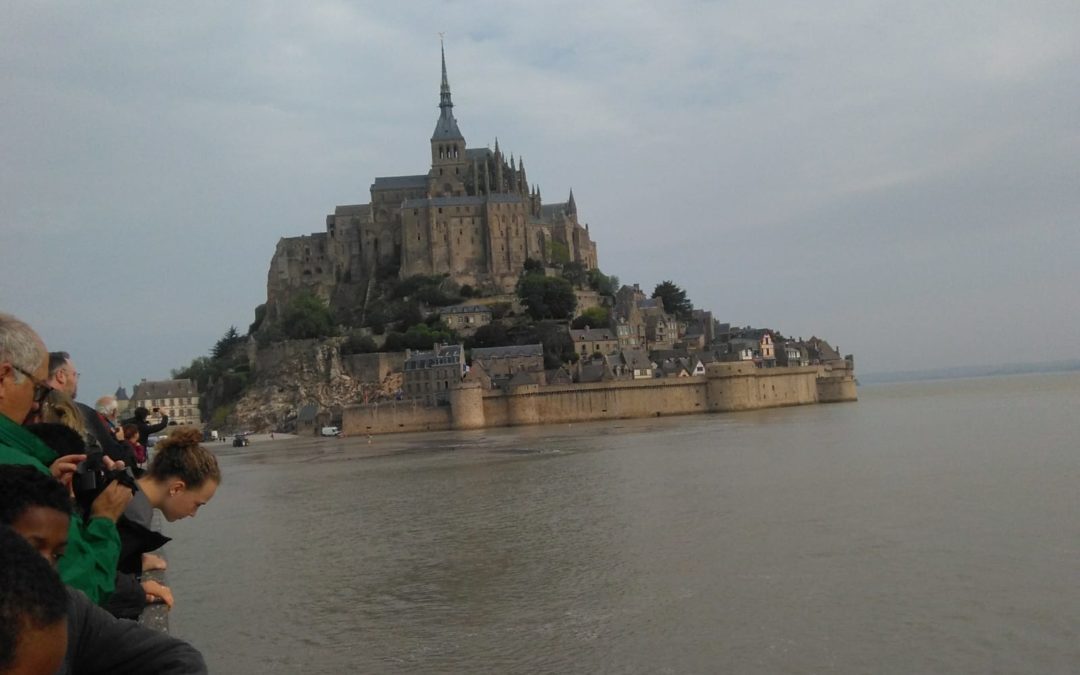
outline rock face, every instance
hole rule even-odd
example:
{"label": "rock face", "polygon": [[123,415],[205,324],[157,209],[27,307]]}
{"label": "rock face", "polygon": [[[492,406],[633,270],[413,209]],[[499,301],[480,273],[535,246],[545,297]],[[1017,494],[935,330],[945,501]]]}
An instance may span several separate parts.
{"label": "rock face", "polygon": [[282,342],[250,353],[252,380],[246,392],[236,404],[230,418],[231,426],[252,431],[294,431],[299,409],[313,403],[321,413],[329,413],[329,418],[339,420],[344,406],[393,398],[401,384],[400,372],[389,373],[390,368],[378,369],[353,367],[358,357],[342,357],[340,348],[345,338],[331,338],[323,340],[299,340]]}

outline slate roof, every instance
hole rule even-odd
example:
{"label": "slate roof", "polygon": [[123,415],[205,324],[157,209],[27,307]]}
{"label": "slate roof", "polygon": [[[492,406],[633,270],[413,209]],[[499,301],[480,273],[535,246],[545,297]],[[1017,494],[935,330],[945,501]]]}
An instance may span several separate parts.
{"label": "slate roof", "polygon": [[358,205],[338,205],[335,209],[335,216],[362,216],[370,214],[370,204],[360,204]]}
{"label": "slate roof", "polygon": [[154,381],[145,381],[136,385],[131,400],[138,400],[198,396],[197,386],[189,379],[180,379],[176,380]]}
{"label": "slate roof", "polygon": [[400,176],[384,177],[376,177],[371,189],[376,190],[410,189],[419,188],[426,188],[428,175],[425,174],[421,175]]}
{"label": "slate roof", "polygon": [[439,315],[455,314],[478,313],[491,313],[490,307],[483,305],[460,305],[456,306],[452,306],[439,309]]}
{"label": "slate roof", "polygon": [[637,349],[624,349],[620,354],[623,362],[626,366],[636,370],[644,370],[653,368],[652,363],[643,350]]}
{"label": "slate roof", "polygon": [[474,362],[478,359],[482,360],[486,359],[543,356],[543,346],[540,342],[535,344],[487,348],[475,348],[471,351]]}
{"label": "slate roof", "polygon": [[575,342],[612,341],[617,341],[617,336],[609,329],[591,328],[585,329],[569,329],[570,337]]}
{"label": "slate roof", "polygon": [[404,370],[416,370],[425,369],[448,365],[459,365],[461,361],[461,355],[462,349],[461,345],[448,345],[439,347],[434,351],[420,351],[412,352],[404,365]]}

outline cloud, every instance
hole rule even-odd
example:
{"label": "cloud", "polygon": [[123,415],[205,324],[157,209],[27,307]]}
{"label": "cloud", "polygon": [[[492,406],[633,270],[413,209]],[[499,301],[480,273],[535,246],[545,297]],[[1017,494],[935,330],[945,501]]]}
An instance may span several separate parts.
{"label": "cloud", "polygon": [[[438,99],[438,33],[443,32],[457,116],[470,145],[499,144],[523,159],[547,200],[563,199],[571,187],[599,245],[601,267],[643,287],[671,278],[722,319],[828,336],[859,356],[863,367],[878,370],[993,361],[1035,332],[1078,333],[1080,318],[1063,313],[1080,278],[1063,251],[1076,250],[1080,82],[1080,9],[1074,2],[913,4],[820,2],[521,3],[481,2],[123,5],[15,4],[0,27],[0,244],[0,305],[45,328],[51,340],[94,355],[80,365],[96,388],[160,375],[206,351],[232,323],[243,330],[264,294],[268,262],[279,237],[319,231],[336,204],[364,202],[374,177],[423,172]],[[135,325],[116,329],[101,307],[137,309]],[[1072,355],[1064,340],[1039,353],[1049,359]]]}

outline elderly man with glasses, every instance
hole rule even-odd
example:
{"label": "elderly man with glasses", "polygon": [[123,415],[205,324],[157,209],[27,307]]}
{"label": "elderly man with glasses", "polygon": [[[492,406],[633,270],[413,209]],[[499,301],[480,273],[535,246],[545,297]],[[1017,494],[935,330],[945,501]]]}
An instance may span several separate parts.
{"label": "elderly man with glasses", "polygon": [[[0,464],[29,465],[68,484],[76,465],[86,455],[68,455],[60,457],[34,435],[22,427],[23,422],[36,415],[44,398],[51,388],[46,381],[48,366],[47,352],[43,341],[30,326],[11,315],[0,313]],[[60,576],[66,583],[84,592],[97,603],[103,602],[113,590],[120,548],[120,543],[115,524],[133,495],[130,489],[114,481],[93,501],[88,521],[76,515],[70,522],[67,549],[59,565]]]}

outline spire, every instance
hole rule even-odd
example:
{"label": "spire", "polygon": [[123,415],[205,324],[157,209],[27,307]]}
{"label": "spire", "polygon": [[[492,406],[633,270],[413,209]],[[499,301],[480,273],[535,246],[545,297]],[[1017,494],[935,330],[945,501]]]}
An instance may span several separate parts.
{"label": "spire", "polygon": [[577,211],[572,188],[571,188],[567,205],[567,213],[576,215]]}
{"label": "spire", "polygon": [[450,140],[464,140],[452,112],[453,106],[447,72],[444,46],[440,37],[440,46],[442,70],[442,77],[440,91],[440,114],[431,141]]}

